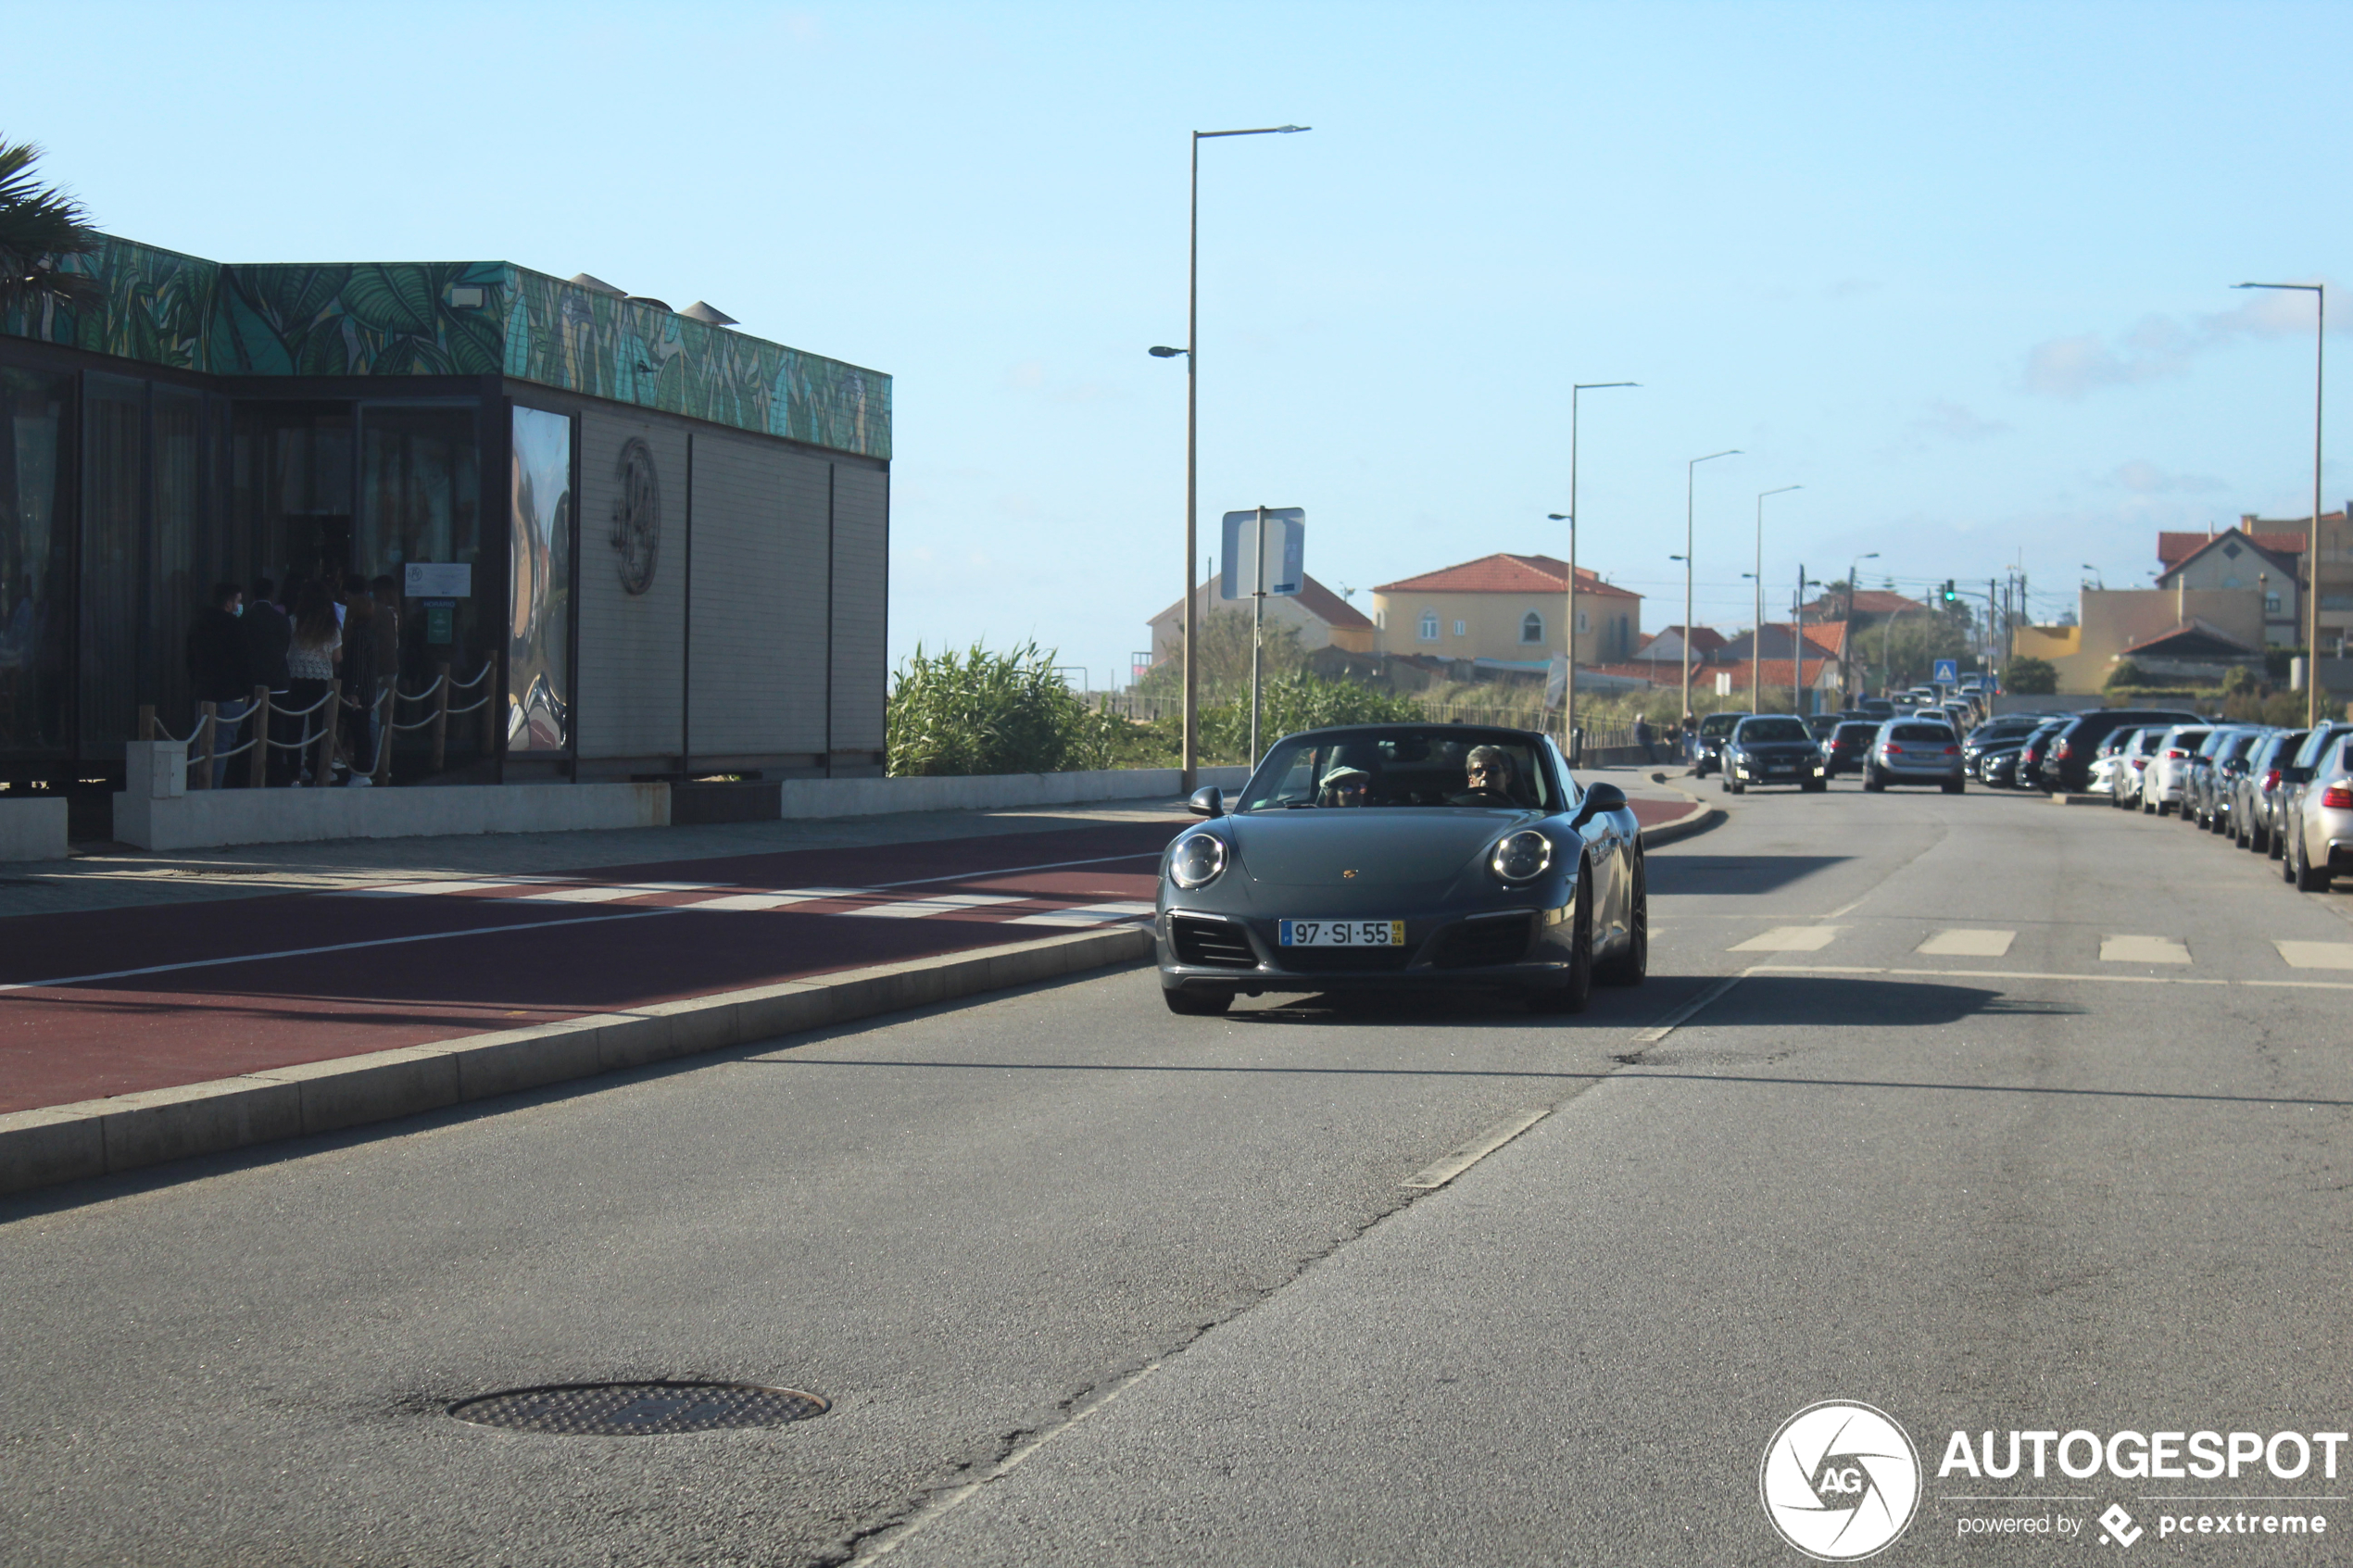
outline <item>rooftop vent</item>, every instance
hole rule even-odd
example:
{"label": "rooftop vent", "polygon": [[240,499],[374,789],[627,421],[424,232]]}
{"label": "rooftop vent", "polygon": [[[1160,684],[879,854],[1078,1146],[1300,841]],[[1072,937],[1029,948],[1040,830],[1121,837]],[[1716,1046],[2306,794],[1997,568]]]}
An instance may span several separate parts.
{"label": "rooftop vent", "polygon": [[580,272],[566,281],[572,284],[593,292],[627,298],[626,291],[585,272]]}
{"label": "rooftop vent", "polygon": [[672,308],[666,302],[652,296],[642,296],[631,295],[627,296],[629,303],[653,307],[667,312]]}
{"label": "rooftop vent", "polygon": [[681,316],[714,326],[730,326],[738,324],[736,320],[705,302],[698,300],[678,312]]}

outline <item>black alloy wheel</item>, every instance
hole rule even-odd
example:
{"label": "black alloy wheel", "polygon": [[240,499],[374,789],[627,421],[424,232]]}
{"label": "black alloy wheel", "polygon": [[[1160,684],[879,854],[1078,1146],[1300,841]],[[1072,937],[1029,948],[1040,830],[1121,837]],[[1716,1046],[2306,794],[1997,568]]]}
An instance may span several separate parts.
{"label": "black alloy wheel", "polygon": [[1642,985],[1647,976],[1648,924],[1646,859],[1638,850],[1634,859],[1632,886],[1627,922],[1629,937],[1622,951],[1594,965],[1594,979],[1599,984],[1619,987]]}
{"label": "black alloy wheel", "polygon": [[2296,872],[2293,884],[2299,892],[2322,893],[2330,890],[2332,877],[2325,864],[2317,869],[2312,865],[2299,822],[2295,846]]}
{"label": "black alloy wheel", "polygon": [[1592,922],[1590,862],[1580,863],[1574,905],[1570,965],[1567,979],[1559,985],[1534,990],[1525,998],[1529,1010],[1539,1013],[1566,1015],[1584,1012],[1590,1004],[1595,975],[1592,945]]}

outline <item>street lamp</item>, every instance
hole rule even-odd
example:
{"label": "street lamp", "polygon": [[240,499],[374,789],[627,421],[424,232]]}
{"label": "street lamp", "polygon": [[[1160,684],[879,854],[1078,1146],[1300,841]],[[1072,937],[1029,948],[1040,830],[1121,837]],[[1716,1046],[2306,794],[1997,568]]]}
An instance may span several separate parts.
{"label": "street lamp", "polygon": [[[1752,674],[1751,703],[1755,710],[1762,712],[1761,696],[1762,592],[1762,535],[1763,500],[1768,496],[1804,488],[1800,483],[1758,494],[1757,500],[1755,585],[1755,633],[1752,639]],[[1793,672],[1793,710],[1796,710],[1795,689],[1801,675]],[[1793,661],[1799,659],[1803,648],[1794,646],[1792,651]],[[1801,667],[1793,662],[1793,672]]]}
{"label": "street lamp", "polygon": [[1188,370],[1185,547],[1187,563],[1182,626],[1183,691],[1180,761],[1182,790],[1189,793],[1196,787],[1198,766],[1198,662],[1195,656],[1198,608],[1195,603],[1194,562],[1197,556],[1198,203],[1200,143],[1206,138],[1297,133],[1313,128],[1294,124],[1277,127],[1191,132],[1191,172],[1189,244],[1188,344],[1182,348],[1160,345],[1148,349],[1154,358],[1186,357]]}
{"label": "street lamp", "polygon": [[1702,462],[1740,454],[1740,448],[1727,450],[1689,460],[1687,464],[1687,512],[1686,550],[1680,558],[1686,569],[1685,618],[1683,628],[1681,709],[1683,721],[1688,724],[1692,717],[1691,699],[1692,628],[1692,558],[1693,541],[1693,493],[1695,468]]}
{"label": "street lamp", "polygon": [[2319,688],[2317,664],[2319,654],[2319,594],[2322,495],[2322,420],[2324,361],[2325,288],[2323,284],[2243,282],[2234,288],[2310,292],[2316,295],[2316,355],[2313,502],[2307,555],[2306,608],[2306,727],[2318,725]]}
{"label": "street lamp", "polygon": [[1880,558],[1880,552],[1870,552],[1853,558],[1847,578],[1848,602],[1843,632],[1841,640],[1841,682],[1842,695],[1851,709],[1855,700],[1851,674],[1853,648],[1856,633],[1856,597],[1860,558]]}
{"label": "street lamp", "polygon": [[1575,642],[1577,632],[1577,552],[1579,396],[1583,390],[1638,387],[1641,383],[1623,382],[1605,383],[1576,383],[1572,385],[1571,450],[1570,458],[1570,513],[1547,515],[1549,520],[1569,522],[1569,539],[1565,642],[1567,662],[1562,741],[1573,765],[1577,759],[1574,746],[1576,706]]}

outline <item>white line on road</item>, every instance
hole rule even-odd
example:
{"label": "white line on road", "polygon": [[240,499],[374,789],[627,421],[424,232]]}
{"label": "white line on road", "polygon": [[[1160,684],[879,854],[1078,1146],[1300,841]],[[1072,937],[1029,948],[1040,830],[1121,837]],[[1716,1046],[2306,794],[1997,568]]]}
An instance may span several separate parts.
{"label": "white line on road", "polygon": [[872,896],[874,889],[836,887],[809,887],[769,892],[738,894],[700,901],[686,908],[701,910],[767,910],[802,903],[858,898]]}
{"label": "white line on road", "polygon": [[2306,941],[2274,940],[2273,945],[2284,960],[2293,968],[2353,969],[2353,944]]}
{"label": "white line on road", "polygon": [[847,915],[875,918],[912,919],[956,912],[961,910],[1024,901],[1021,896],[988,894],[948,894],[929,898],[911,899],[862,907],[841,911]]}
{"label": "white line on road", "polygon": [[2125,935],[2103,935],[2098,955],[2103,962],[2189,964],[2192,958],[2185,945],[2173,939],[2158,936]]}
{"label": "white line on road", "polygon": [[[1633,1035],[1633,1044],[1648,1047],[1663,1040],[1676,1028],[1730,990],[1744,976],[1736,974],[1720,980],[1691,1002],[1670,1013],[1657,1024]],[[1743,973],[1758,972],[1755,967]]]}
{"label": "white line on road", "polygon": [[1774,927],[1731,947],[1730,952],[1806,952],[1818,951],[1831,944],[1845,927],[1843,926],[1785,926]]}
{"label": "white line on road", "polygon": [[1522,1111],[1487,1130],[1477,1138],[1409,1178],[1402,1185],[1408,1189],[1431,1190],[1441,1187],[1549,1115],[1547,1109]]}
{"label": "white line on road", "polygon": [[1936,932],[1918,946],[1915,951],[1922,955],[1999,958],[2007,956],[2017,934],[2014,930],[1981,929],[1946,929]]}
{"label": "white line on road", "polygon": [[1082,906],[1014,917],[1006,923],[1022,923],[1055,926],[1090,926],[1125,919],[1138,919],[1155,914],[1155,906],[1148,902],[1124,901]]}
{"label": "white line on road", "polygon": [[1940,978],[1977,978],[2003,980],[2074,982],[2186,986],[2353,990],[2353,983],[2223,979],[2098,973],[2081,973],[1944,969],[1786,964],[1753,966],[1748,973],[1803,973],[1845,975],[1884,975]]}

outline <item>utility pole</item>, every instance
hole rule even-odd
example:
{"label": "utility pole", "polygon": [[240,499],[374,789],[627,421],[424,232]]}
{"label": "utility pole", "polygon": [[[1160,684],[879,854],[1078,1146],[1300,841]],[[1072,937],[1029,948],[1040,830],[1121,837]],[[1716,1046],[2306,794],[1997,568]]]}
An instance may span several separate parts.
{"label": "utility pole", "polygon": [[1798,568],[1793,602],[1791,706],[1793,714],[1803,713],[1804,708],[1800,695],[1804,687],[1804,654],[1806,645],[1803,633],[1803,608],[1806,578],[1805,567],[1801,562]]}

